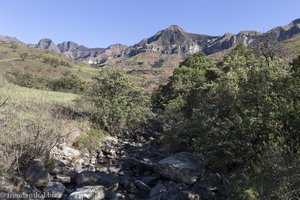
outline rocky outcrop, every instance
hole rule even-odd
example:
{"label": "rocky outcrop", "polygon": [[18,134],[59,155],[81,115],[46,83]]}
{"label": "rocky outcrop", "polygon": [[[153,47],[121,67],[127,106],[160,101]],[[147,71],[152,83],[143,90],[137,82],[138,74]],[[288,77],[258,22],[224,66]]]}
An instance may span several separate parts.
{"label": "rocky outcrop", "polygon": [[101,64],[109,60],[110,59],[120,57],[124,54],[124,52],[127,48],[127,46],[119,44],[115,44],[113,45],[112,45],[107,48],[102,52],[98,54],[97,54],[95,59],[98,64]]}
{"label": "rocky outcrop", "polygon": [[61,53],[61,52],[54,42],[50,39],[46,38],[47,39],[41,39],[37,45],[35,47],[40,49],[44,49],[57,53]]}
{"label": "rocky outcrop", "polygon": [[[54,198],[59,199],[71,200],[90,199],[98,200],[105,199],[113,200],[120,199],[147,199],[156,200],[160,199],[189,200],[205,200],[226,199],[222,192],[222,177],[217,174],[212,174],[205,171],[203,166],[199,160],[191,153],[182,152],[167,156],[167,150],[156,143],[152,136],[137,136],[133,137],[129,134],[124,133],[120,138],[111,137],[107,137],[97,151],[80,151],[66,144],[57,145],[50,153],[50,157],[53,163],[48,166],[51,176],[41,161],[31,161],[22,171],[22,177],[17,178],[13,181],[0,182],[0,191],[31,194],[44,192]],[[6,187],[2,187],[3,183]]]}

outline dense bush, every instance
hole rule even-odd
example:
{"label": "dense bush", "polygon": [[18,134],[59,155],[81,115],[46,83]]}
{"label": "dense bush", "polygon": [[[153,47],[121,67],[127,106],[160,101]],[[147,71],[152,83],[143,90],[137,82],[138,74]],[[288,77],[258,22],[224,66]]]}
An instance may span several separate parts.
{"label": "dense bush", "polygon": [[260,199],[269,200],[277,199],[284,200],[295,200],[300,198],[300,156],[287,154],[285,152],[282,148],[274,146],[265,151],[262,155],[259,163],[255,167],[255,173],[244,172],[242,176],[239,176],[239,179],[229,181],[232,183],[227,185],[230,189],[230,199],[237,200],[262,200]]}
{"label": "dense bush", "polygon": [[127,75],[125,71],[117,69],[102,69],[97,76],[95,76],[91,85],[87,90],[85,97],[86,100],[92,104],[92,108],[90,108],[94,121],[102,127],[112,133],[116,133],[125,128],[132,128],[139,123],[145,122],[151,112],[150,107],[150,99],[145,89],[137,85],[130,75]]}
{"label": "dense bush", "polygon": [[220,63],[216,65],[211,62],[201,54],[194,55],[186,60],[175,71],[168,84],[160,88],[155,98],[157,105],[164,109],[161,117],[164,121],[166,129],[168,133],[167,138],[172,140],[178,146],[194,149],[210,167],[217,169],[231,169],[246,162],[258,161],[263,152],[271,145],[275,144],[284,147],[287,152],[299,152],[300,138],[299,134],[300,124],[299,107],[300,103],[299,80],[295,74],[297,70],[285,64],[281,60],[275,59],[268,64],[261,61],[257,61],[249,49],[239,45]]}
{"label": "dense bush", "polygon": [[85,82],[78,77],[76,76],[66,76],[62,77],[50,80],[47,85],[48,88],[54,91],[68,92],[77,93],[81,93],[84,91],[85,87]]}

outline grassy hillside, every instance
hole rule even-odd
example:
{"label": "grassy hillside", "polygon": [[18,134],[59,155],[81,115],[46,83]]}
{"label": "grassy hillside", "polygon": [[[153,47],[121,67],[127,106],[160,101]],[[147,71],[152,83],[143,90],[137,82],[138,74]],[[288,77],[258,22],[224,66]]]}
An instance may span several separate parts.
{"label": "grassy hillside", "polygon": [[[14,70],[23,70],[29,73],[32,73],[38,76],[41,76],[45,78],[52,78],[64,76],[69,75],[75,75],[85,80],[89,79],[99,70],[92,68],[88,65],[81,62],[72,61],[62,56],[48,51],[36,49],[35,48],[20,44],[0,42],[0,75],[5,76],[10,72]],[[26,54],[23,60],[22,55]]]}

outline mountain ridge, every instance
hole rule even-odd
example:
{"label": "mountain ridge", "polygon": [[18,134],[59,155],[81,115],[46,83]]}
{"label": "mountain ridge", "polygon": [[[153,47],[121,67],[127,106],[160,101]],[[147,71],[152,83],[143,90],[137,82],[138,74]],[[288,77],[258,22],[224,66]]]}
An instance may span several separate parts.
{"label": "mountain ridge", "polygon": [[[241,31],[237,34],[229,33],[219,36],[213,36],[204,34],[190,33],[186,31],[178,25],[171,25],[167,28],[159,31],[155,34],[147,38],[142,39],[136,44],[128,46],[121,44],[113,44],[105,48],[89,48],[83,45],[80,45],[72,41],[65,41],[56,45],[50,38],[41,39],[35,46],[36,48],[49,50],[63,55],[71,59],[87,62],[91,64],[104,66],[110,59],[120,58],[120,57],[125,59],[145,53],[157,53],[163,55],[169,55],[176,54],[185,56],[191,54],[201,51],[207,55],[217,53],[233,47],[239,43],[242,43],[247,46],[260,41],[265,37],[269,37],[272,34],[277,41],[283,41],[300,34],[300,19],[296,19],[286,25],[276,27],[264,33],[253,30],[247,30]],[[0,36],[0,41],[20,41],[16,38],[5,36]]]}

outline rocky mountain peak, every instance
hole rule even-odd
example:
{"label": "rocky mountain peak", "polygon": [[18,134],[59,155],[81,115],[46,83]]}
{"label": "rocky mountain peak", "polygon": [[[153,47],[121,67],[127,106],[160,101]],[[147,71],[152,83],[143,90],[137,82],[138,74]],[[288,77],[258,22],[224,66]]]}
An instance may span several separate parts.
{"label": "rocky mountain peak", "polygon": [[99,64],[104,65],[109,60],[116,58],[123,57],[125,60],[138,54],[145,53],[154,53],[158,55],[166,54],[167,55],[173,54],[186,55],[195,53],[201,51],[208,55],[222,51],[233,47],[237,44],[242,43],[247,46],[254,44],[271,35],[278,41],[282,41],[300,34],[300,19],[296,19],[287,25],[274,28],[264,34],[253,30],[242,31],[237,34],[227,33],[221,36],[213,36],[201,34],[188,33],[181,27],[177,25],[172,25],[164,29],[159,31],[151,37],[143,39],[138,43],[128,47],[124,45],[118,44],[111,45],[106,48],[89,48],[82,45],[79,45],[71,41],[67,41],[57,45],[57,46],[49,39],[42,39],[36,47],[38,48],[47,49],[59,53],[61,53],[72,59],[86,61],[93,64]]}
{"label": "rocky mountain peak", "polygon": [[300,18],[293,20],[292,23],[293,25],[297,25],[300,24]]}
{"label": "rocky mountain peak", "polygon": [[186,31],[178,25],[171,25],[165,30],[176,32],[186,33]]}
{"label": "rocky mountain peak", "polygon": [[57,45],[58,47],[61,51],[62,52],[63,52],[76,49],[80,46],[76,43],[71,41],[66,41]]}
{"label": "rocky mountain peak", "polygon": [[43,40],[42,38],[36,46],[36,48],[45,49],[49,50],[50,51],[56,52],[57,53],[61,53],[61,51],[60,50],[52,40],[48,38],[44,38]]}

